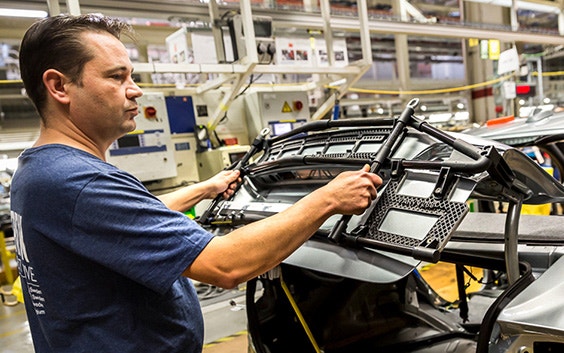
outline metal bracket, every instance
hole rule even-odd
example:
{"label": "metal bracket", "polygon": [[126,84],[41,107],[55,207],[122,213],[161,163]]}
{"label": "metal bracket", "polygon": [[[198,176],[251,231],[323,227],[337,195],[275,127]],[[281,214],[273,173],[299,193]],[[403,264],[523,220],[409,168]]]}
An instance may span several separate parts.
{"label": "metal bracket", "polygon": [[450,185],[453,178],[453,174],[450,167],[442,167],[439,173],[437,183],[436,181],[435,187],[432,195],[439,199],[443,199],[446,195],[446,191],[449,190]]}
{"label": "metal bracket", "polygon": [[402,163],[404,159],[394,159],[392,160],[391,161],[391,170],[390,174],[391,178],[396,180],[400,178],[404,174],[405,170]]}

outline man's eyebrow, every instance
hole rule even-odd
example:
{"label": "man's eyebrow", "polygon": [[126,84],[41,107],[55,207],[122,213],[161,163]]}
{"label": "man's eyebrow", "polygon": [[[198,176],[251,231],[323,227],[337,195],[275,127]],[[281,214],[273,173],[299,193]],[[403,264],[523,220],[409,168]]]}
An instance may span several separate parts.
{"label": "man's eyebrow", "polygon": [[[103,72],[106,74],[108,74],[116,72],[128,72],[129,70],[129,68],[125,66],[117,66],[108,69]],[[131,69],[131,73],[132,71],[134,69]]]}

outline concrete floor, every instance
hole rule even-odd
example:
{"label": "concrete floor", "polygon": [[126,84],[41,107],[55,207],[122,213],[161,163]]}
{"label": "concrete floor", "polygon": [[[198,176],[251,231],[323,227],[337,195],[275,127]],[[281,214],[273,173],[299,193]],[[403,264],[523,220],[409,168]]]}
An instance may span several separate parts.
{"label": "concrete floor", "polygon": [[[204,353],[242,353],[247,351],[246,324],[246,314],[244,306],[244,290],[233,290],[211,295],[209,299],[202,300],[202,309],[204,316],[205,332],[204,343]],[[0,353],[34,353],[34,350],[23,304],[12,306],[0,305]],[[3,286],[7,290],[11,288]]]}

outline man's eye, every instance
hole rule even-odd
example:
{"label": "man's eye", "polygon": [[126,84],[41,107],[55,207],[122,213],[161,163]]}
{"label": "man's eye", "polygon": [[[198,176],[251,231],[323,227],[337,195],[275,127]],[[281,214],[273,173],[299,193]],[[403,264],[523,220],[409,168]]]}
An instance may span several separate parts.
{"label": "man's eye", "polygon": [[120,80],[122,79],[122,75],[121,75],[115,74],[117,75],[111,75],[110,77],[113,79]]}

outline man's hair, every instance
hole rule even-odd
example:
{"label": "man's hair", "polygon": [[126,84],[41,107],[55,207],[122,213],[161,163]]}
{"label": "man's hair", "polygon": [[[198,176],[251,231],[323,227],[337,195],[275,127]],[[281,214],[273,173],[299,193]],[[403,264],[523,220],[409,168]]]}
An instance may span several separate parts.
{"label": "man's hair", "polygon": [[84,45],[81,33],[90,32],[108,33],[119,39],[122,33],[133,38],[133,30],[129,25],[119,20],[97,14],[89,14],[80,16],[60,15],[46,18],[35,23],[27,30],[21,44],[19,57],[21,76],[28,95],[41,115],[45,105],[47,93],[42,78],[45,71],[49,69],[56,69],[71,79],[73,83],[81,84],[83,68],[86,63],[94,58],[94,53]]}

